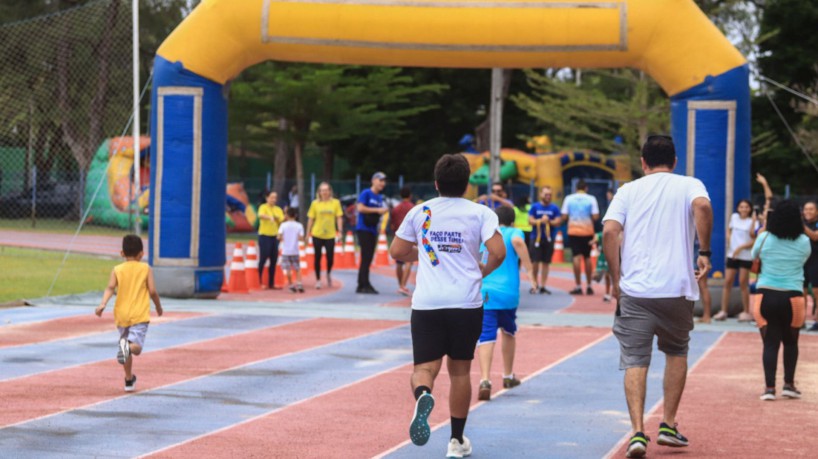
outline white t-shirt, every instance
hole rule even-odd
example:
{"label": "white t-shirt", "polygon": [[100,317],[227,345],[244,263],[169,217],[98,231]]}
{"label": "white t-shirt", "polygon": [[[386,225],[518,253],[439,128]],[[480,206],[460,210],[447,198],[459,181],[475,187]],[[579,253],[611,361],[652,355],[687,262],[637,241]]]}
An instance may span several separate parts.
{"label": "white t-shirt", "polygon": [[[728,258],[733,258],[733,253],[735,249],[751,241],[751,231],[754,231],[753,226],[753,221],[750,216],[743,220],[738,213],[733,213],[730,220],[729,227],[731,230],[731,234],[729,242],[729,249],[727,255]],[[751,248],[748,248],[741,251],[735,258],[739,260],[752,261]]]}
{"label": "white t-shirt", "polygon": [[625,185],[615,194],[603,221],[613,220],[623,225],[624,231],[621,252],[621,271],[620,288],[623,293],[630,296],[644,298],[671,298],[684,297],[692,301],[698,300],[699,291],[693,268],[695,264],[693,257],[694,241],[696,234],[692,208],[693,201],[699,197],[710,198],[701,180],[670,173],[653,173]]}
{"label": "white t-shirt", "polygon": [[305,232],[302,224],[296,221],[286,221],[279,227],[279,234],[281,237],[281,251],[283,256],[299,256],[299,238],[304,236]]}
{"label": "white t-shirt", "polygon": [[481,307],[483,303],[481,295],[482,275],[478,264],[480,260],[479,246],[498,232],[498,217],[491,209],[462,198],[439,197],[425,202],[410,210],[396,233],[397,237],[418,245],[418,265],[417,286],[412,298],[412,309],[427,310],[452,308],[467,309]]}

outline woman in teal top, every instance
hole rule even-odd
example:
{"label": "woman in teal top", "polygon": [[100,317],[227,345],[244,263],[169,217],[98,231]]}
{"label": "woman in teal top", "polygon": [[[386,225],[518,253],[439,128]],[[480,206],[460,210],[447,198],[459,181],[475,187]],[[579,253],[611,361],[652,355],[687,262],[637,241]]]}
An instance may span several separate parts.
{"label": "woman in teal top", "polygon": [[794,201],[784,200],[768,211],[766,231],[758,236],[752,249],[752,257],[761,260],[761,271],[757,283],[757,294],[753,301],[753,314],[763,341],[763,360],[766,388],[760,399],[770,401],[775,399],[775,376],[779,350],[783,342],[784,380],[782,396],[789,398],[800,398],[800,393],[793,384],[798,355],[798,343],[799,333],[805,319],[805,299],[803,295],[803,267],[811,251],[810,241],[804,232],[800,209]]}

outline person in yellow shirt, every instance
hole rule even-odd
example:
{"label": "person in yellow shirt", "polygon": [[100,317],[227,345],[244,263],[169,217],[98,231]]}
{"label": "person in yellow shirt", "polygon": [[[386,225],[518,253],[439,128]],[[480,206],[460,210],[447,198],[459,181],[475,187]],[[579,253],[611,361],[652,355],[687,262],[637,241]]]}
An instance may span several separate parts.
{"label": "person in yellow shirt", "polygon": [[260,284],[263,277],[264,266],[268,259],[270,260],[268,282],[267,289],[280,289],[275,286],[275,274],[279,251],[279,243],[278,236],[280,224],[284,221],[284,214],[282,209],[277,204],[278,197],[277,193],[273,191],[268,194],[266,198],[266,203],[261,205],[258,210],[259,226],[258,230],[259,240],[259,268]]}
{"label": "person in yellow shirt", "polygon": [[311,203],[308,212],[307,236],[312,238],[315,251],[314,263],[316,278],[316,288],[321,289],[321,264],[322,250],[326,249],[327,271],[327,286],[332,288],[331,272],[334,260],[334,249],[342,234],[343,222],[343,211],[339,200],[334,198],[331,186],[328,182],[321,182],[317,191],[318,198]]}
{"label": "person in yellow shirt", "polygon": [[137,235],[128,235],[123,238],[121,254],[126,261],[114,267],[101,302],[94,312],[100,317],[111,297],[116,293],[114,312],[115,323],[120,334],[119,347],[117,361],[124,366],[125,376],[125,391],[130,392],[134,390],[137,376],[132,373],[133,356],[141,354],[150,320],[150,300],[153,300],[158,316],[164,315],[160,300],[156,291],[152,270],[148,264],[141,262],[143,254],[143,242]]}

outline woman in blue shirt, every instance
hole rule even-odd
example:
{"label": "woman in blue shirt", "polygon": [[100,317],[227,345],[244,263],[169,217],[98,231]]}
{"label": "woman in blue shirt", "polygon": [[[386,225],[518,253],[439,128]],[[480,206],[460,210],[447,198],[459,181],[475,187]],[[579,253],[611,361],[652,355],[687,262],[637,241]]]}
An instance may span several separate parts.
{"label": "woman in blue shirt", "polygon": [[804,279],[803,267],[811,251],[809,238],[805,234],[799,206],[794,202],[786,199],[768,211],[766,231],[757,236],[751,255],[761,260],[762,267],[757,284],[757,293],[753,302],[753,314],[763,341],[763,360],[766,388],[760,399],[770,401],[775,400],[775,376],[779,350],[783,341],[784,381],[782,396],[789,398],[800,398],[800,393],[794,385],[794,377],[798,355],[798,343],[799,333],[805,319],[805,301],[802,288]]}

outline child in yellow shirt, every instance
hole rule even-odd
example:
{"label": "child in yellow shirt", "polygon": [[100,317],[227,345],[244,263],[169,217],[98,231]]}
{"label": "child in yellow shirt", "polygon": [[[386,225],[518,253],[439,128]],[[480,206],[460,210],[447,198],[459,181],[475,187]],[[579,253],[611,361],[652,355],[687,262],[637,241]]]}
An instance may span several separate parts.
{"label": "child in yellow shirt", "polygon": [[96,315],[100,317],[111,297],[116,293],[114,312],[115,322],[120,334],[119,347],[117,361],[124,366],[125,376],[125,392],[131,392],[135,389],[136,375],[132,373],[132,356],[141,354],[150,318],[150,300],[153,300],[158,316],[164,315],[160,300],[156,291],[153,274],[148,264],[140,262],[143,256],[143,242],[137,235],[128,235],[123,238],[121,255],[125,258],[125,262],[114,267],[100,305],[95,310]]}

